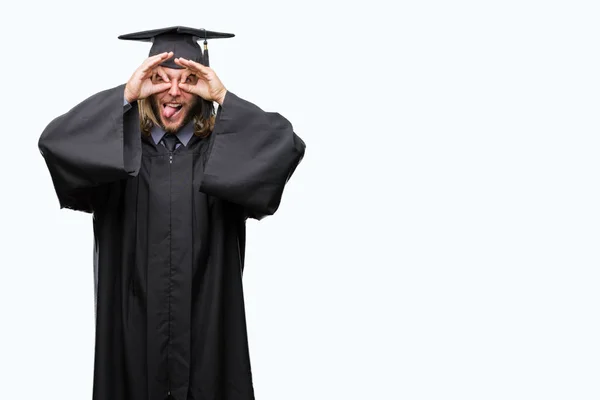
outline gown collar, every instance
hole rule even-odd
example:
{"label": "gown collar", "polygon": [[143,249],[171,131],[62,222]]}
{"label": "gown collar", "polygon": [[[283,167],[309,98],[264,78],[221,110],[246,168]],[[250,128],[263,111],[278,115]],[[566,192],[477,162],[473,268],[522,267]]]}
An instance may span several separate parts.
{"label": "gown collar", "polygon": [[[187,124],[182,127],[176,134],[180,142],[185,146],[188,144],[193,134],[194,126],[193,120],[190,120]],[[151,128],[151,135],[153,139],[155,144],[159,144],[163,137],[166,132],[159,126],[156,125]]]}

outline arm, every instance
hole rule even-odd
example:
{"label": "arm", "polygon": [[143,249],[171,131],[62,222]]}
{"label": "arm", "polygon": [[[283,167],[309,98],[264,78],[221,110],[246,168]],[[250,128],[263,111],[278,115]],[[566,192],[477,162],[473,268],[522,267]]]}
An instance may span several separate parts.
{"label": "arm", "polygon": [[285,185],[304,156],[306,146],[302,139],[294,133],[291,123],[278,113],[266,112],[255,105],[237,96],[231,92],[227,92],[222,103],[218,110],[215,127],[211,135],[210,146],[200,190],[205,193],[242,206],[249,217],[259,220],[268,215],[274,214],[279,207]]}
{"label": "arm", "polygon": [[66,113],[56,118],[45,128],[38,142],[38,146],[49,170],[61,208],[68,208],[86,212],[93,212],[93,196],[102,185],[138,174],[141,158],[141,141],[137,124],[137,113],[126,112],[131,105],[124,106],[124,84],[114,88],[100,92],[83,101]]}
{"label": "arm", "polygon": [[[279,114],[265,111],[251,103],[240,98],[226,89],[215,72],[211,68],[190,60],[176,58],[174,62],[186,69],[179,87],[206,100],[215,101],[220,104],[217,114],[214,130],[211,134],[207,158],[199,191],[242,206],[247,217],[259,220],[268,215],[272,214],[278,209],[285,185],[304,156],[306,144],[294,133],[291,123]],[[188,84],[184,78],[193,73],[198,78],[195,83]]]}
{"label": "arm", "polygon": [[39,139],[38,146],[45,160],[51,175],[61,208],[68,208],[86,212],[93,212],[96,194],[103,192],[104,185],[138,174],[141,161],[141,142],[138,111],[131,103],[169,88],[169,83],[154,84],[150,78],[156,72],[169,81],[164,72],[155,68],[163,61],[173,56],[172,52],[166,52],[148,58],[139,66],[126,84],[98,93],[79,104],[65,114],[53,120],[46,128]]}

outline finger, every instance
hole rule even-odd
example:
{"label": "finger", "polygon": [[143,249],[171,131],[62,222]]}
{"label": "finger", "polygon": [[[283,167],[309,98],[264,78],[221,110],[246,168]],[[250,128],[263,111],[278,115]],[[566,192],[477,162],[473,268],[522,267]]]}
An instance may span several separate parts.
{"label": "finger", "polygon": [[164,52],[148,58],[146,62],[151,65],[156,65],[165,60],[170,58],[175,54],[171,51],[169,52]]}
{"label": "finger", "polygon": [[151,57],[149,57],[143,62],[141,66],[143,71],[148,70],[153,68],[157,65],[168,58],[170,53],[164,52]]}
{"label": "finger", "polygon": [[190,64],[189,60],[182,58],[177,58],[173,61],[179,65],[186,68],[191,69],[193,69],[193,65]]}
{"label": "finger", "polygon": [[148,72],[161,63],[170,58],[173,56],[173,52],[165,52],[148,58],[142,65],[142,73],[146,74]]}
{"label": "finger", "polygon": [[157,68],[156,66],[156,71],[159,76],[166,82],[170,82],[170,80],[168,76],[164,70],[164,69],[159,66]]}
{"label": "finger", "polygon": [[185,59],[180,57],[176,58],[174,60],[175,63],[183,67],[187,67],[187,65],[183,63],[188,60]]}
{"label": "finger", "polygon": [[195,72],[199,72],[203,74],[207,74],[210,70],[210,68],[203,65],[199,63],[189,60],[183,58],[179,58],[180,64],[181,65],[194,71]]}
{"label": "finger", "polygon": [[170,89],[171,85],[170,83],[162,83],[160,84],[152,85],[151,94],[154,94],[162,92]]}
{"label": "finger", "polygon": [[182,72],[182,74],[180,78],[179,82],[181,82],[185,83],[188,77],[189,77],[192,72],[190,70],[186,69]]}
{"label": "finger", "polygon": [[189,93],[193,93],[192,89],[192,85],[187,84],[182,82],[178,82],[180,83],[178,84],[181,89]]}
{"label": "finger", "polygon": [[[141,75],[142,75],[142,79],[145,79],[149,77],[153,77],[152,78],[156,75],[160,76],[161,78],[165,79],[165,74],[164,69],[161,68],[160,65],[156,65],[152,66],[152,64],[150,64],[147,69],[142,70]],[[159,59],[157,63],[158,64],[165,60],[163,59]],[[168,80],[168,76],[166,78],[167,82]]]}

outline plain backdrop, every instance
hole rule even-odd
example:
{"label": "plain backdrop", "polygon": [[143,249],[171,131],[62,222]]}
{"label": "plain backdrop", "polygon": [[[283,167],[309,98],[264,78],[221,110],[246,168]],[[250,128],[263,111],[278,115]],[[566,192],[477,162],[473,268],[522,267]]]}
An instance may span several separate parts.
{"label": "plain backdrop", "polygon": [[119,1],[85,2],[81,1],[11,2],[0,14],[2,44],[0,250],[0,398],[5,399],[92,399],[94,329],[91,215],[59,208],[48,172],[36,144],[48,122],[94,93],[124,83],[147,56],[150,44],[117,40],[119,34],[178,25],[235,33],[235,38],[209,41],[211,65],[229,90],[265,109],[286,115],[307,145],[306,155],[287,187],[278,213],[261,221],[249,221],[244,290],[256,400],[407,399],[600,399],[600,196],[599,179],[600,7],[595,1],[313,1]]}

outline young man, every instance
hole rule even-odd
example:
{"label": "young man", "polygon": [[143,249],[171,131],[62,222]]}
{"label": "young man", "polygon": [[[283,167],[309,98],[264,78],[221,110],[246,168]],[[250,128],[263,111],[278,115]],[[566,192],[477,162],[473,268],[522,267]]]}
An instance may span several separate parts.
{"label": "young man", "polygon": [[[61,207],[93,213],[95,252],[96,337],[93,400],[205,400],[245,400],[254,398],[246,328],[242,283],[246,218],[260,219],[277,211],[285,186],[305,154],[305,145],[285,118],[276,113],[267,112],[227,90],[209,65],[206,40],[234,35],[182,27],[173,27],[121,36],[121,39],[153,41],[149,56],[125,84],[95,94],[51,122],[42,134],[38,145],[48,167]],[[196,40],[205,39],[203,53]],[[219,104],[216,114],[212,102]]]}

